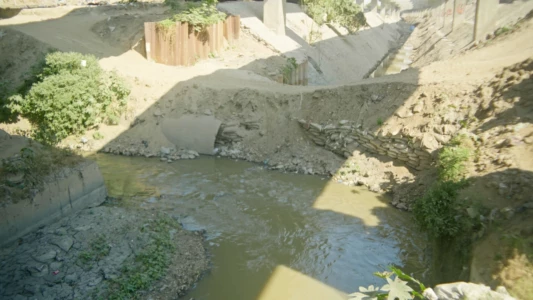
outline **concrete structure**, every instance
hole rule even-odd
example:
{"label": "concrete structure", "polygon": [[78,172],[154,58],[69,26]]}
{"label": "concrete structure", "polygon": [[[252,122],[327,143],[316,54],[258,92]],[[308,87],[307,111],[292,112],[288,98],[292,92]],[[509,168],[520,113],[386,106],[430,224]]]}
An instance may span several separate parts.
{"label": "concrete structure", "polygon": [[454,0],[454,15],[452,25],[453,23],[452,28],[455,29],[459,27],[466,20],[466,16],[465,12],[466,8],[466,0]]}
{"label": "concrete structure", "polygon": [[442,30],[445,34],[449,33],[453,31],[453,27],[454,9],[454,0],[447,0],[444,4],[444,19],[443,30]]}
{"label": "concrete structure", "polygon": [[214,147],[216,136],[222,122],[211,116],[202,116],[198,117],[189,115],[185,115],[178,119],[165,118],[162,124],[162,129],[163,133],[168,140],[176,146],[176,149],[181,149],[193,150],[201,154],[212,155],[214,154]]}
{"label": "concrete structure", "polygon": [[499,0],[478,0],[477,2],[475,22],[474,29],[474,39],[479,40],[483,38],[491,29],[491,23],[493,18],[496,14],[498,10]]}
{"label": "concrete structure", "polygon": [[106,198],[107,193],[103,178],[96,163],[92,161],[86,161],[73,168],[67,168],[58,173],[52,180],[45,183],[43,189],[31,199],[26,199],[0,208],[0,246],[8,244],[44,225],[50,224],[64,217],[88,207],[93,207],[101,204]]}
{"label": "concrete structure", "polygon": [[264,0],[263,17],[263,21],[266,27],[267,27],[273,31],[278,35],[285,35],[286,19],[286,0]]}

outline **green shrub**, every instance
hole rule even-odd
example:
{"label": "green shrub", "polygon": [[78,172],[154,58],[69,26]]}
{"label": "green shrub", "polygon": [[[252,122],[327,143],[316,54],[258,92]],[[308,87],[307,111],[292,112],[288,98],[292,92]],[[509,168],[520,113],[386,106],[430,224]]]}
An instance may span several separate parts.
{"label": "green shrub", "polygon": [[457,181],[462,179],[465,174],[466,164],[469,160],[471,155],[470,149],[465,146],[466,140],[465,136],[460,135],[455,137],[440,151],[437,163],[439,174],[439,179],[445,181]]}
{"label": "green shrub", "polygon": [[[101,69],[97,60],[94,56],[77,53],[66,53],[56,52],[47,55],[40,73],[36,75],[36,80],[27,93],[10,97],[7,107],[13,112],[26,118],[36,127],[35,138],[40,141],[49,144],[55,144],[70,135],[83,133],[84,131],[101,123],[117,124],[120,116],[125,109],[127,98],[130,91],[122,79],[113,72],[106,72]],[[81,66],[83,61],[87,62],[85,66]]]}
{"label": "green shrub", "polygon": [[297,69],[298,65],[296,59],[291,57],[292,58],[287,58],[285,66],[283,66],[281,71],[283,75],[283,77],[284,83],[289,83],[292,75],[295,70]]}
{"label": "green shrub", "polygon": [[224,12],[219,11],[216,7],[217,0],[205,0],[199,4],[188,2],[185,10],[179,1],[165,0],[165,4],[169,5],[175,12],[180,11],[168,19],[158,22],[158,25],[167,28],[172,27],[177,22],[187,22],[197,32],[204,31],[205,27],[225,20],[227,16]]}
{"label": "green shrub", "polygon": [[7,106],[11,93],[11,92],[6,81],[1,79],[0,84],[0,122],[3,123],[13,123],[17,121],[17,115],[11,111],[11,109]]}
{"label": "green shrub", "polygon": [[459,191],[467,186],[467,181],[463,180],[458,182],[448,181],[437,182],[427,191],[423,197],[416,200],[413,207],[413,212],[416,222],[422,229],[426,231],[432,236],[437,238],[444,237],[452,237],[462,230],[469,228],[467,220],[460,212],[464,205],[458,200]]}
{"label": "green shrub", "polygon": [[320,25],[330,23],[337,23],[349,30],[351,32],[356,32],[359,28],[367,25],[366,19],[362,10],[361,7],[351,0],[304,0],[303,2],[307,8],[306,11],[313,20]]}

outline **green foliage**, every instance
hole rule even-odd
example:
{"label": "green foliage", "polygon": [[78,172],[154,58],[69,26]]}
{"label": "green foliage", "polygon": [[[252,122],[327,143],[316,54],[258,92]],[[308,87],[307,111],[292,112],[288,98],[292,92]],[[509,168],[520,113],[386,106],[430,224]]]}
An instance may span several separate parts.
{"label": "green foliage", "polygon": [[350,0],[304,0],[303,3],[307,8],[307,12],[314,21],[320,25],[330,23],[337,23],[346,28],[351,32],[356,32],[359,28],[367,25],[366,19],[362,10],[354,1]]}
{"label": "green foliage", "polygon": [[91,241],[89,246],[89,250],[81,252],[78,256],[78,260],[84,265],[88,265],[90,263],[94,261],[99,261],[103,258],[110,254],[111,247],[107,241],[107,237],[104,235],[99,235]]}
{"label": "green foliage", "polygon": [[322,38],[322,32],[321,34],[320,30],[315,30],[311,29],[307,38],[307,42],[310,44],[314,44],[316,42],[321,40]]}
{"label": "green foliage", "polygon": [[283,76],[283,80],[285,84],[286,83],[290,82],[291,77],[293,73],[297,68],[298,66],[296,59],[291,57],[292,58],[287,58],[285,66],[284,65],[281,71]]}
{"label": "green foliage", "polygon": [[[47,55],[45,63],[40,72],[35,76],[36,80],[27,93],[16,95],[11,97],[7,106],[11,111],[28,119],[32,124],[36,126],[35,139],[47,144],[55,144],[70,135],[83,133],[84,131],[101,123],[117,124],[120,116],[125,108],[130,91],[122,79],[113,72],[106,72],[101,69],[97,60],[94,56],[71,52],[67,53],[56,52]],[[86,65],[81,65],[84,60]]]}
{"label": "green foliage", "polygon": [[100,140],[104,138],[104,134],[103,136],[100,132],[96,131],[98,132],[93,133],[93,135],[92,135],[95,140]]}
{"label": "green foliage", "polygon": [[169,265],[172,253],[175,251],[175,246],[172,240],[170,232],[173,229],[179,229],[179,224],[171,218],[164,217],[153,221],[148,225],[141,228],[141,231],[150,230],[153,241],[135,257],[135,261],[131,264],[128,264],[123,268],[121,276],[113,280],[110,287],[108,299],[135,299],[139,298],[138,292],[147,289],[153,285],[151,284],[164,276]]}
{"label": "green foliage", "polygon": [[[37,76],[42,70],[45,64],[45,54],[42,54],[42,57],[38,59],[36,64],[32,66],[30,70],[24,76],[22,84],[19,86],[10,86],[8,81],[4,80],[0,80],[0,123],[17,123],[19,114],[13,111],[9,106],[12,98],[19,94],[23,95],[27,93],[33,84],[39,80]],[[48,48],[47,53],[51,53],[55,51]]]}
{"label": "green foliage", "polygon": [[[350,300],[393,300],[397,299],[402,300],[409,300],[417,298],[421,299],[425,299],[422,294],[426,287],[420,282],[394,266],[390,266],[389,268],[392,272],[373,273],[378,277],[384,279],[388,282],[381,287],[372,285],[366,288],[364,287],[359,287],[359,291],[350,295]],[[413,289],[409,284],[414,285],[418,290]],[[395,275],[394,279],[390,278]]]}
{"label": "green foliage", "polygon": [[437,163],[439,174],[439,179],[445,181],[460,181],[464,176],[467,162],[469,161],[471,154],[470,148],[465,147],[466,137],[461,135],[456,136],[440,151]]}
{"label": "green foliage", "polygon": [[17,114],[13,113],[11,110],[7,105],[9,103],[9,99],[11,95],[11,91],[8,87],[8,83],[4,80],[0,80],[0,122],[5,123],[13,123],[17,121]]}
{"label": "green foliage", "polygon": [[387,9],[396,10],[396,11],[400,10],[400,6],[395,1],[391,0],[381,0],[381,7]]}
{"label": "green foliage", "polygon": [[504,26],[499,28],[494,32],[494,34],[496,37],[504,34],[511,31],[511,28],[507,27],[508,26]]}
{"label": "green foliage", "polygon": [[383,125],[384,122],[383,121],[381,118],[378,118],[377,121],[377,125],[379,126]]}
{"label": "green foliage", "polygon": [[413,211],[417,224],[435,238],[448,237],[452,237],[456,235],[461,231],[470,228],[467,218],[461,215],[461,211],[464,211],[464,205],[458,200],[459,191],[467,186],[468,182],[463,180],[457,182],[449,181],[437,182],[427,191],[423,197],[416,200],[414,204]]}
{"label": "green foliage", "polygon": [[186,8],[184,9],[179,1],[169,0],[165,0],[165,4],[170,6],[173,11],[177,12],[174,16],[168,19],[158,22],[158,26],[162,26],[166,28],[170,28],[177,22],[183,23],[184,22],[188,23],[197,32],[204,31],[205,27],[226,20],[227,15],[216,8],[217,0],[205,0],[199,4],[192,2],[188,2]]}

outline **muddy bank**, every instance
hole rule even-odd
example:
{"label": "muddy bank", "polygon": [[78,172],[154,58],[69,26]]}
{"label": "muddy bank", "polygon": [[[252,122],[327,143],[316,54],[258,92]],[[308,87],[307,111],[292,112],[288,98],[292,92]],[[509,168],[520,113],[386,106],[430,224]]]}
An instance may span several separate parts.
{"label": "muddy bank", "polygon": [[[152,285],[146,291],[138,292],[138,296],[159,299],[174,298],[184,294],[199,278],[203,271],[207,269],[208,262],[203,243],[202,233],[183,230],[179,225],[174,226],[167,232],[159,232],[161,220],[169,216],[136,212],[117,207],[100,206],[82,211],[76,215],[40,229],[36,232],[22,237],[17,244],[0,250],[0,296],[4,299],[31,299],[35,298],[58,299],[69,299],[108,298],[125,294],[120,287],[126,275],[137,276],[141,274],[132,274],[139,259],[163,259],[172,266],[167,274],[162,274],[162,280]],[[171,243],[176,250],[172,253],[167,253],[162,257],[154,257],[144,251],[157,241],[159,234],[168,234]],[[152,274],[142,275],[147,277]]]}

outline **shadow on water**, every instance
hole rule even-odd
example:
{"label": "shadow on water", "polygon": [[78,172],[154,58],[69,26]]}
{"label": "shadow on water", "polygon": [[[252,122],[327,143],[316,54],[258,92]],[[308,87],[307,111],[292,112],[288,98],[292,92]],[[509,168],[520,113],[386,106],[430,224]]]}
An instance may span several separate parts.
{"label": "shadow on water", "polygon": [[122,200],[126,206],[154,211],[164,211],[178,218],[185,228],[193,230],[205,230],[214,262],[213,268],[190,294],[196,299],[231,299],[238,296],[244,299],[277,299],[288,295],[281,285],[288,281],[293,282],[291,293],[314,296],[309,292],[333,295],[339,291],[350,293],[360,285],[381,284],[380,280],[372,276],[373,272],[386,269],[387,265],[394,264],[421,278],[426,275],[425,243],[410,221],[410,216],[389,206],[387,197],[361,189],[330,182],[324,178],[281,173],[267,170],[257,164],[205,157],[192,161],[180,161],[170,164],[160,162],[156,159],[121,157],[100,154],[96,157],[112,196],[130,195]]}

